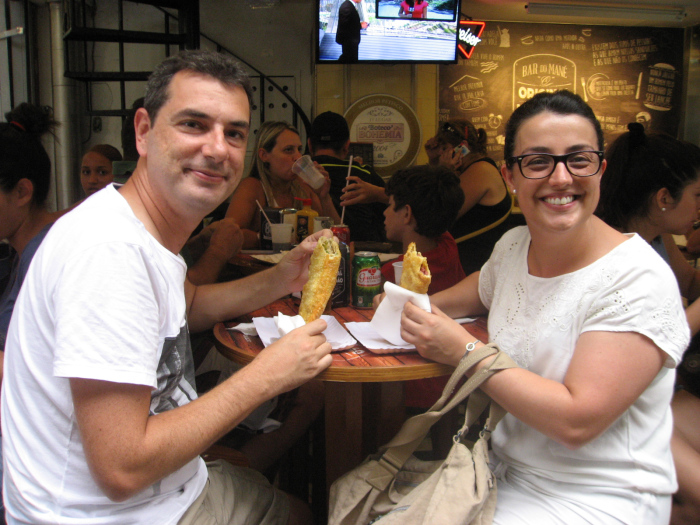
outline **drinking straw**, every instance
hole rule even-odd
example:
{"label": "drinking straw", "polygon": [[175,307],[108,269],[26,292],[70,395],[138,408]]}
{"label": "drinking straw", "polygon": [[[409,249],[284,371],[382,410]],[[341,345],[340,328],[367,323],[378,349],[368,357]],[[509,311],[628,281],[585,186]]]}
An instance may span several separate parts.
{"label": "drinking straw", "polygon": [[[350,176],[351,172],[353,157],[353,155],[350,155],[349,160],[348,169],[346,177],[346,179],[346,188],[349,182],[347,178],[348,177]],[[345,224],[344,223],[344,216],[346,208],[346,206],[341,207],[343,208],[341,214],[341,225]]]}
{"label": "drinking straw", "polygon": [[270,225],[272,224],[270,220],[264,211],[258,200],[256,198],[256,201],[255,201],[263,215],[267,221]]}

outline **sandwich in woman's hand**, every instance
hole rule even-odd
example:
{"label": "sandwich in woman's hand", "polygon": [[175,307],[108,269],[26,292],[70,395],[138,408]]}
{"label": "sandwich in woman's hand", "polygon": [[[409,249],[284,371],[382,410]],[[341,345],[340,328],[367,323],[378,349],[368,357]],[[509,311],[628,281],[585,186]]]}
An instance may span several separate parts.
{"label": "sandwich in woman's hand", "polygon": [[326,237],[320,237],[310,260],[309,278],[302,291],[302,298],[299,313],[306,323],[310,322],[319,318],[323,312],[335,286],[339,267],[341,260],[341,256],[337,242],[333,239]]}
{"label": "sandwich in woman's hand", "polygon": [[421,253],[416,251],[415,243],[411,242],[409,245],[403,260],[403,265],[401,277],[400,286],[410,291],[421,294],[427,293],[431,280],[431,276],[426,257],[421,256]]}

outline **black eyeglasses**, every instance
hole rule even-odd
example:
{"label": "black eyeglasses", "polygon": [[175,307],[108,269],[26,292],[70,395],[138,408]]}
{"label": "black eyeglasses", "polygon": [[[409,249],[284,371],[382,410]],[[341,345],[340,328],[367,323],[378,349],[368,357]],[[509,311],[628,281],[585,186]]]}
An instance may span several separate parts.
{"label": "black eyeglasses", "polygon": [[461,131],[456,128],[448,122],[444,122],[441,128],[441,131],[449,133],[451,133],[457,136],[462,140],[466,140],[465,134]]}
{"label": "black eyeglasses", "polygon": [[597,174],[600,170],[604,155],[604,151],[578,151],[562,155],[555,155],[544,153],[537,153],[529,154],[513,157],[506,159],[506,164],[508,168],[512,168],[513,164],[517,163],[522,174],[525,178],[532,179],[541,179],[549,177],[554,171],[558,163],[562,161],[570,174],[577,177],[589,177]]}

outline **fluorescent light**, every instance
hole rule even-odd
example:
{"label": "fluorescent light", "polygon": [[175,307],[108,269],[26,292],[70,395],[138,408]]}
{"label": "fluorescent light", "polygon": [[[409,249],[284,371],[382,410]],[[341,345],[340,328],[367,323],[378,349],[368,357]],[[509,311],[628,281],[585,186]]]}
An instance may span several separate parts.
{"label": "fluorescent light", "polygon": [[639,19],[643,20],[676,22],[681,21],[687,16],[684,8],[671,8],[637,7],[614,5],[576,4],[562,4],[550,3],[530,2],[526,5],[528,14],[537,15],[574,16],[583,16],[591,18]]}

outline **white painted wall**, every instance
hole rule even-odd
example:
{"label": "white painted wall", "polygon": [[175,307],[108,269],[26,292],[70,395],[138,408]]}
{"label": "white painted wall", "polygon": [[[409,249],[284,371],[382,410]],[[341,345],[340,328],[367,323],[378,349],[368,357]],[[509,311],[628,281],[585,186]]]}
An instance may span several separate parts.
{"label": "white painted wall", "polygon": [[[252,8],[259,3],[244,1],[200,0],[200,31],[267,75],[287,77],[283,79],[296,94],[296,98],[307,114],[311,115],[313,100],[313,2],[309,0],[283,0],[271,8]],[[162,15],[149,6],[140,4],[125,4],[125,21],[128,29],[151,31],[162,31]],[[149,70],[165,57],[163,46],[125,45],[126,67],[132,70]],[[107,142],[120,147],[120,118],[102,118],[102,131],[89,133],[88,118],[83,124],[84,150],[94,144]],[[116,83],[94,84],[92,95],[95,106],[104,109],[119,108],[119,89]],[[95,44],[94,61],[97,70],[116,70],[118,66],[117,44]],[[116,3],[106,0],[97,0],[96,27],[116,27]],[[267,108],[266,118],[284,118],[288,112],[274,111],[281,108],[282,98],[273,93],[266,93],[267,103],[281,101],[275,108]],[[144,83],[128,83],[126,100],[128,104],[143,94]],[[214,49],[213,44],[202,37],[201,48]]]}
{"label": "white painted wall", "polygon": [[[313,115],[314,87],[313,78],[314,70],[313,55],[315,18],[314,13],[315,2],[311,0],[234,0],[200,0],[200,31],[265,74],[279,78],[279,83],[286,84],[310,119]],[[101,131],[93,130],[93,121],[85,113],[88,95],[92,97],[93,107],[97,109],[120,109],[120,95],[119,84],[114,82],[93,83],[89,95],[83,82],[77,82],[74,113],[77,120],[74,159],[74,168],[69,176],[78,181],[79,165],[83,152],[94,144],[109,143],[121,149],[121,117],[101,117]],[[41,104],[52,105],[51,79],[50,32],[48,24],[48,6],[41,8],[39,18],[39,75]],[[144,4],[124,2],[125,30],[162,31],[164,15],[152,7]],[[126,44],[125,49],[125,66],[128,70],[149,71],[166,56],[164,46],[136,44]],[[118,71],[118,45],[114,43],[95,43],[88,45],[89,66],[96,71]],[[117,3],[112,0],[95,0],[94,27],[114,29],[118,27]],[[291,119],[291,106],[282,107],[286,101],[275,92],[266,92],[266,119]],[[127,105],[144,94],[145,82],[129,82],[125,91]],[[201,48],[214,49],[213,44],[202,37]],[[253,128],[258,125],[254,117]]]}

